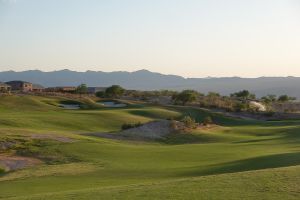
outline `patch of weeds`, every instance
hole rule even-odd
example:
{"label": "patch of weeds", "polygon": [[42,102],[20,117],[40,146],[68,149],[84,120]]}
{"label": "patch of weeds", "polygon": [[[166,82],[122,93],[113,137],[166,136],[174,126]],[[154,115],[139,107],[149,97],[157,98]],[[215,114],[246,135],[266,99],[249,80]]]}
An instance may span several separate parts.
{"label": "patch of weeds", "polygon": [[74,157],[64,154],[59,148],[61,144],[57,141],[45,140],[31,139],[33,140],[28,140],[13,147],[17,155],[23,156],[34,157],[44,161],[47,164],[58,164],[74,162],[79,161],[79,160]]}
{"label": "patch of weeds", "polygon": [[15,154],[21,156],[32,157],[37,158],[43,161],[47,164],[54,164],[67,163],[79,161],[78,159],[72,156],[66,154],[60,150],[61,145],[65,145],[58,141],[41,139],[33,139],[29,137],[13,136],[5,137],[0,139],[0,153],[10,153]]}
{"label": "patch of weeds", "polygon": [[5,173],[5,171],[0,165],[0,176]]}
{"label": "patch of weeds", "polygon": [[128,129],[135,128],[139,127],[143,125],[141,122],[137,122],[139,123],[132,123],[134,124],[128,123],[124,123],[121,128],[123,129],[121,130],[127,130]]}
{"label": "patch of weeds", "polygon": [[6,137],[0,138],[0,153],[7,153],[11,152],[12,149],[19,143],[21,143],[25,141],[26,140],[19,137],[16,137],[12,136],[10,137]]}

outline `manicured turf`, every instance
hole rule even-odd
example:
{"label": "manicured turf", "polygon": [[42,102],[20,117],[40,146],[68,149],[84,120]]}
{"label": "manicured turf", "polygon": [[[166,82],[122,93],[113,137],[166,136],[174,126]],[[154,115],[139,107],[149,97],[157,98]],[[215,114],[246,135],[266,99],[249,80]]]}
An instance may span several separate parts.
{"label": "manicured turf", "polygon": [[[65,100],[60,98],[34,97],[27,96],[21,97],[0,97],[0,139],[5,140],[32,134],[54,134],[74,138],[77,142],[67,143],[44,141],[41,146],[37,141],[25,142],[25,147],[47,158],[53,154],[59,159],[54,162],[10,173],[0,177],[0,198],[7,199],[11,198],[22,199],[300,199],[300,121],[261,122],[253,120],[240,120],[228,118],[217,114],[212,114],[200,109],[184,107],[167,107],[143,105],[131,105],[127,108],[111,109],[86,106],[87,110],[64,110],[58,107],[59,102]],[[209,114],[221,126],[210,130],[200,130],[187,134],[175,134],[164,140],[153,142],[140,142],[118,141],[88,136],[83,133],[118,131],[123,123],[144,122],[160,119],[179,118],[188,114],[200,121]],[[86,100],[81,104],[86,104]]]}

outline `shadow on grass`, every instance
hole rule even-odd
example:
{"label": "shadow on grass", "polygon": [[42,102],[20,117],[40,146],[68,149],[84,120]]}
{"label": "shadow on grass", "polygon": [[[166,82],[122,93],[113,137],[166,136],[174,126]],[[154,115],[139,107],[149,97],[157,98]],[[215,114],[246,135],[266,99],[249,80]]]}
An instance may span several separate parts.
{"label": "shadow on grass", "polygon": [[230,141],[230,139],[219,135],[200,133],[196,134],[192,133],[173,133],[169,135],[166,138],[158,140],[160,142],[164,144],[172,145],[191,144],[201,144],[214,143],[221,142]]}
{"label": "shadow on grass", "polygon": [[275,168],[285,167],[292,166],[300,165],[300,152],[295,152],[297,153],[288,153],[272,155],[258,157],[241,160],[236,161],[232,162],[209,166],[206,167],[202,170],[198,170],[196,169],[184,174],[186,177],[186,175],[191,176],[198,176],[218,174],[229,173],[248,171],[264,169]]}
{"label": "shadow on grass", "polygon": [[[251,135],[257,137],[256,139],[252,139],[248,140],[233,142],[234,143],[254,143],[268,141],[275,141],[279,143],[291,143],[289,144],[295,143],[299,143],[300,141],[300,127],[284,127],[282,128],[270,129],[266,129],[262,130],[258,129],[256,130],[257,132],[249,130],[241,130],[240,129],[239,134]],[[260,132],[258,131],[268,131],[266,132]]]}

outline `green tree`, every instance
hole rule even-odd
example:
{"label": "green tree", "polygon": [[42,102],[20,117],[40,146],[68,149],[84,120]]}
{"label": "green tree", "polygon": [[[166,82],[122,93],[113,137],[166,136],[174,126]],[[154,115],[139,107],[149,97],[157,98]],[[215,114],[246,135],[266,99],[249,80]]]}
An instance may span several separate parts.
{"label": "green tree", "polygon": [[193,90],[185,90],[183,91],[178,94],[173,96],[173,101],[174,99],[176,103],[180,102],[183,105],[185,105],[190,102],[196,101],[197,99],[200,95],[199,93]]}
{"label": "green tree", "polygon": [[291,98],[287,95],[282,95],[278,97],[278,101],[281,102],[286,102],[290,100]]}
{"label": "green tree", "polygon": [[112,85],[112,86],[107,88],[105,92],[105,95],[108,97],[112,97],[114,98],[119,97],[123,95],[125,91],[125,89],[118,85]]}
{"label": "green tree", "polygon": [[103,91],[98,91],[97,93],[96,91],[96,96],[100,98],[106,97],[105,96],[105,92]]}
{"label": "green tree", "polygon": [[276,102],[277,98],[277,96],[275,95],[268,95],[261,98],[261,99],[264,103],[268,104],[274,102]]}
{"label": "green tree", "polygon": [[87,85],[86,84],[83,84],[79,85],[76,89],[76,93],[80,94],[80,97],[82,94],[86,94],[88,91]]}
{"label": "green tree", "polygon": [[248,90],[244,90],[231,94],[231,97],[234,97],[239,98],[244,100],[249,99],[256,99],[256,98],[255,94],[250,93]]}
{"label": "green tree", "polygon": [[196,128],[197,126],[197,124],[194,119],[189,116],[186,116],[181,120],[186,128]]}

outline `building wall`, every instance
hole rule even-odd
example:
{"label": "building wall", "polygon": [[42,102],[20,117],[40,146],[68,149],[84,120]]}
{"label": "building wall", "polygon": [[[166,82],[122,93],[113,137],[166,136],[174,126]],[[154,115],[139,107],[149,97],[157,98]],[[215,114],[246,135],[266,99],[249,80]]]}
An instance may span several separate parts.
{"label": "building wall", "polygon": [[34,86],[30,83],[24,82],[8,82],[7,84],[11,86],[11,90],[17,91],[28,92],[32,91],[32,86]]}
{"label": "building wall", "polygon": [[33,87],[31,86],[34,86],[30,83],[23,83],[22,87],[22,91],[25,92],[33,91]]}
{"label": "building wall", "polygon": [[0,93],[10,93],[11,89],[11,87],[10,86],[0,85]]}

